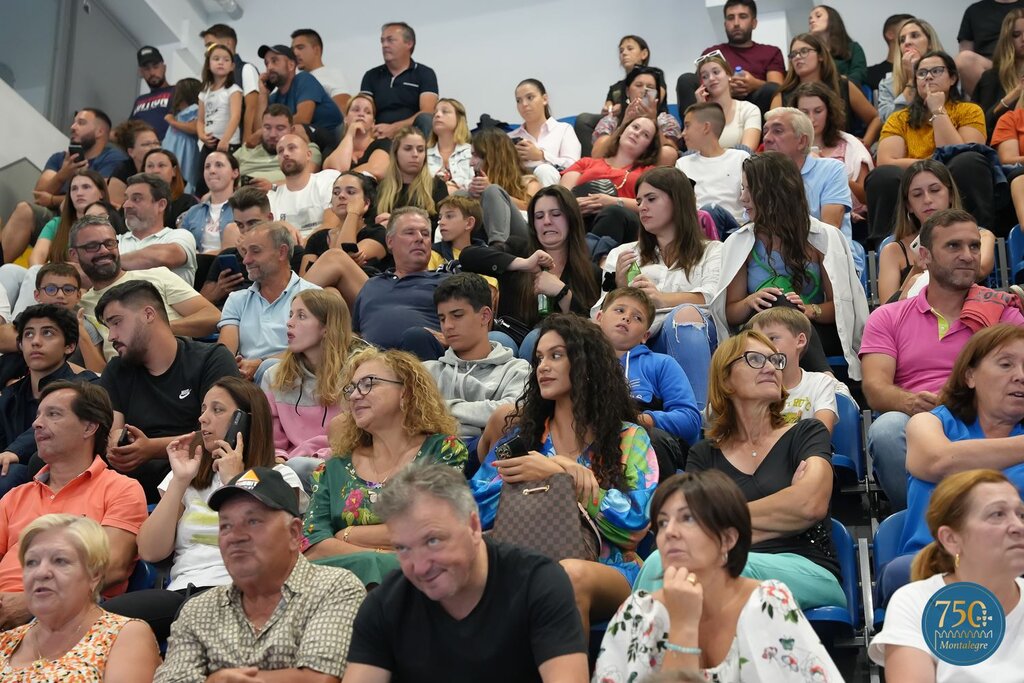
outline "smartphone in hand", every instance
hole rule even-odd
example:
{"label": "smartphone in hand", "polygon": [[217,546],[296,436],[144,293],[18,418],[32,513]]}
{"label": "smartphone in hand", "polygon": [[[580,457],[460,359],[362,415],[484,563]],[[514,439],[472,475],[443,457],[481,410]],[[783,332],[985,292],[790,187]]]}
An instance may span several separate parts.
{"label": "smartphone in hand", "polygon": [[237,445],[237,439],[239,434],[243,435],[243,439],[248,439],[249,433],[250,418],[249,414],[237,408],[233,413],[223,440],[228,443],[234,449]]}

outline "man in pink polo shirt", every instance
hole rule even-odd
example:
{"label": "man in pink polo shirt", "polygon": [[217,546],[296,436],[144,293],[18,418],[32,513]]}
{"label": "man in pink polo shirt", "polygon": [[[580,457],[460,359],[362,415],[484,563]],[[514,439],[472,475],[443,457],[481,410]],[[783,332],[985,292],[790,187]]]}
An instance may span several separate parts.
{"label": "man in pink polo shirt", "polygon": [[103,525],[110,543],[110,559],[105,571],[103,595],[109,597],[123,591],[135,564],[137,533],[147,514],[144,492],[137,481],[109,469],[97,453],[105,448],[113,417],[111,403],[104,388],[94,384],[57,381],[46,386],[41,394],[37,417],[33,424],[38,453],[46,464],[32,481],[12,489],[0,501],[0,628],[6,629],[28,621],[19,556],[19,537],[22,530],[39,516],[50,513],[65,513],[88,516]]}
{"label": "man in pink polo shirt", "polygon": [[[965,211],[952,209],[935,212],[925,221],[920,233],[920,260],[930,274],[929,284],[917,296],[880,307],[869,316],[863,333],[860,350],[864,392],[871,408],[883,414],[871,424],[868,437],[868,447],[879,483],[896,511],[906,508],[906,426],[909,416],[936,408],[939,393],[949,376],[956,358],[973,333],[960,319],[965,300],[980,271],[980,233],[974,218]],[[1003,308],[999,321],[1024,326],[1024,316],[1014,307]]]}

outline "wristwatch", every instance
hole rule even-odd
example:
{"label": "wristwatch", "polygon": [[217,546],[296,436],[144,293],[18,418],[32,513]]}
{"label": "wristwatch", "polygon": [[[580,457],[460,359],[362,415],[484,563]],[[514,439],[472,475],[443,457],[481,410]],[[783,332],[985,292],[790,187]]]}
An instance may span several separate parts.
{"label": "wristwatch", "polygon": [[809,305],[810,311],[812,311],[814,315],[813,320],[819,319],[822,313],[821,305],[814,303]]}

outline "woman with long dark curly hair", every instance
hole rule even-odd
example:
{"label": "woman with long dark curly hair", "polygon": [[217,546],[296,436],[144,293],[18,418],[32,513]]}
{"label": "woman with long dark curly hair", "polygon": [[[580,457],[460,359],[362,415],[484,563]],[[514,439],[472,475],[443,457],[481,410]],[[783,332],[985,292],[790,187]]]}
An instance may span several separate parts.
{"label": "woman with long dark curly hair", "polygon": [[810,216],[800,173],[793,161],[777,152],[753,155],[743,163],[740,200],[751,220],[726,240],[723,247],[720,288],[711,305],[720,342],[745,323],[757,312],[779,305],[795,307],[807,316],[813,327],[812,339],[801,361],[802,369],[814,371],[829,371],[822,349],[829,355],[843,355],[849,364],[850,377],[860,380],[860,366],[857,351],[868,312],[865,293],[857,275],[849,245],[838,230]]}
{"label": "woman with long dark curly hair", "polygon": [[493,524],[503,482],[515,483],[538,480],[563,472],[572,475],[580,501],[602,534],[602,551],[598,562],[571,559],[560,562],[572,581],[586,634],[591,620],[608,619],[627,596],[641,565],[634,549],[649,528],[648,505],[658,481],[659,467],[647,433],[635,423],[636,412],[619,360],[597,324],[577,316],[555,314],[544,320],[533,359],[534,368],[524,393],[506,421],[506,434],[499,443],[518,435],[531,450],[527,455],[499,460],[492,448],[471,483],[485,529]]}

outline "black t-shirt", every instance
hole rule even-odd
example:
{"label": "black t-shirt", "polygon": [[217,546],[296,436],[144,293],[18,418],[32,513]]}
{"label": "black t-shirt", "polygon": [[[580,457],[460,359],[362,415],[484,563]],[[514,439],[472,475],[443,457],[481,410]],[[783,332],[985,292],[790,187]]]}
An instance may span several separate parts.
{"label": "black t-shirt", "polygon": [[[306,240],[305,253],[318,257],[328,250],[329,238],[330,229],[323,229],[315,232]],[[359,242],[365,239],[370,239],[377,242],[387,250],[386,241],[386,227],[379,225],[368,225],[359,230],[355,241]]]}
{"label": "black t-shirt", "polygon": [[878,90],[880,82],[886,75],[892,72],[893,66],[891,62],[886,60],[873,65],[869,66],[867,72],[867,77],[864,85],[868,85],[872,91]]}
{"label": "black t-shirt", "polygon": [[152,376],[143,365],[126,364],[120,356],[110,360],[100,378],[100,383],[109,393],[113,409],[124,414],[126,423],[138,427],[149,437],[161,437],[185,434],[195,429],[200,414],[203,398],[213,382],[226,376],[239,377],[236,362],[224,345],[204,343],[178,338],[178,351],[172,366],[160,376]]}
{"label": "black t-shirt", "polygon": [[981,0],[969,6],[965,11],[957,37],[957,41],[973,41],[973,51],[988,58],[992,57],[1004,17],[1012,10],[1024,7],[1024,0],[1013,2],[1004,3],[993,0]]}
{"label": "black t-shirt", "polygon": [[367,163],[374,152],[380,150],[388,154],[389,154],[391,146],[391,140],[386,138],[380,138],[373,141],[366,149],[355,165],[358,166]]}
{"label": "black t-shirt", "polygon": [[[748,501],[756,501],[791,486],[793,476],[801,462],[815,456],[822,457],[831,462],[831,444],[829,432],[820,421],[811,418],[798,421],[775,444],[752,475],[739,471],[710,440],[704,439],[690,449],[686,467],[686,472],[698,472],[713,469],[721,471],[731,478],[739,487]],[[750,551],[768,553],[794,553],[804,557],[833,573],[841,580],[839,567],[831,538],[831,518],[827,516],[804,531],[791,536],[772,539],[753,545]]]}
{"label": "black t-shirt", "polygon": [[363,601],[354,623],[348,661],[390,670],[392,683],[420,682],[485,681],[492,683],[521,683],[541,680],[537,667],[553,658],[587,651],[570,581],[562,568],[549,558],[486,540],[488,556],[488,578],[482,597],[472,612],[460,621],[451,617],[439,603],[432,601],[412,585],[399,570],[392,573]]}
{"label": "black t-shirt", "polygon": [[625,80],[623,79],[612,84],[609,88],[605,98],[606,102],[611,102],[614,104],[620,103],[625,85]]}
{"label": "black t-shirt", "polygon": [[177,222],[180,216],[184,214],[187,210],[198,203],[197,198],[189,193],[184,193],[176,199],[170,201],[165,211],[164,218],[164,225],[167,227],[177,228]]}

